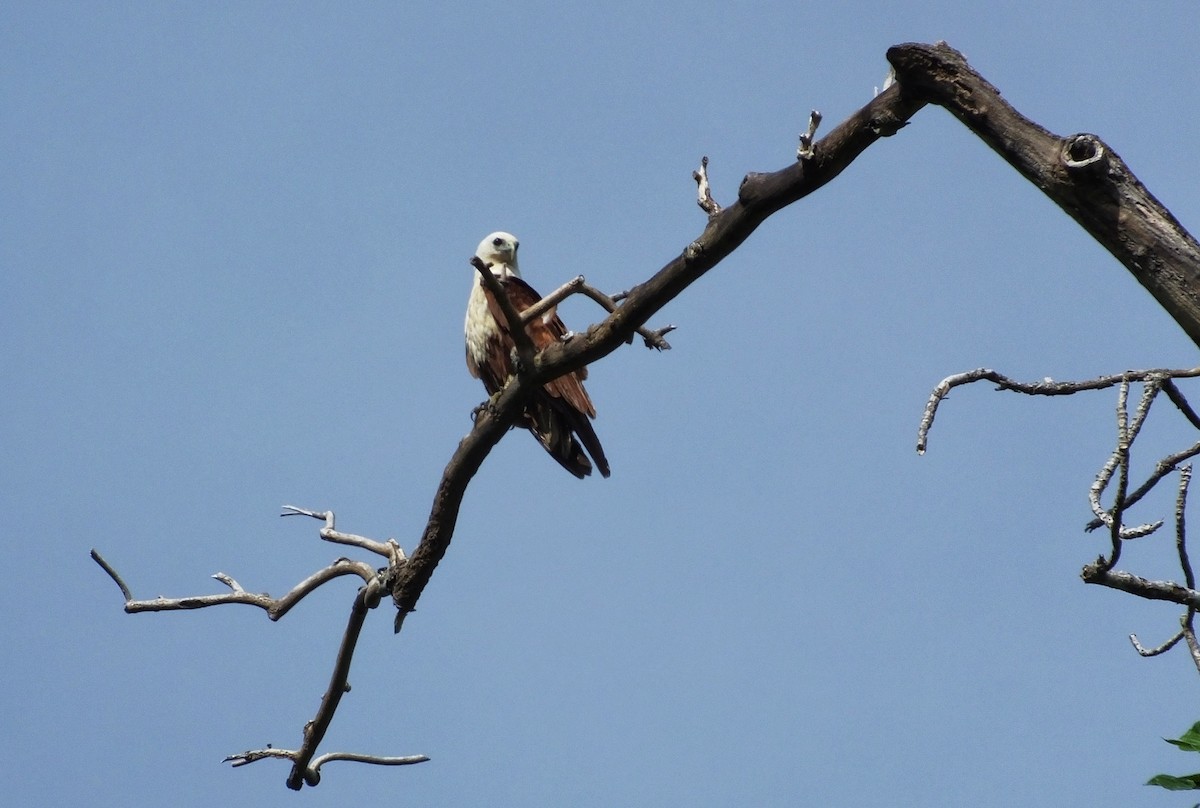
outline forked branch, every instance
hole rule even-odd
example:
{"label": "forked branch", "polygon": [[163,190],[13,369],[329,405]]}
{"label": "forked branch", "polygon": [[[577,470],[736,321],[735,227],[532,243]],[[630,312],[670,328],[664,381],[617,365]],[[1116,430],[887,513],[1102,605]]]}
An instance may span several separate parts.
{"label": "forked branch", "polygon": [[129,588],[117,571],[93,548],[92,557],[120,588],[126,601],[125,612],[158,611],[202,608],[235,603],[264,608],[271,620],[278,620],[304,597],[325,583],[343,575],[356,574],[365,581],[356,594],[327,689],[316,714],[304,727],[302,744],[296,751],[273,748],[245,752],[227,757],[226,761],[239,766],[265,759],[288,759],[294,764],[286,784],[294,789],[319,782],[321,764],[334,760],[347,760],[384,765],[399,765],[423,762],[426,756],[384,757],[344,752],[335,752],[315,757],[342,697],[349,689],[348,678],[354,651],[368,611],[378,606],[382,595],[389,590],[391,582],[408,560],[394,539],[383,542],[336,530],[333,511],[320,512],[285,505],[281,516],[307,516],[325,522],[319,533],[321,539],[367,550],[388,559],[387,567],[376,569],[364,562],[341,558],[305,579],[281,598],[247,592],[230,576],[220,572],[213,576],[231,589],[230,593],[177,598],[158,598],[146,601],[134,600]]}
{"label": "forked branch", "polygon": [[188,610],[230,604],[250,605],[263,609],[270,620],[275,621],[281,618],[303,598],[330,580],[347,575],[357,575],[365,581],[371,581],[378,573],[373,567],[363,562],[340,558],[300,582],[282,597],[274,598],[267,594],[247,592],[235,579],[221,571],[210,576],[226,585],[232,592],[173,598],[158,597],[148,600],[135,600],[122,578],[97,550],[91,549],[91,556],[117,584],[125,598],[125,613]]}
{"label": "forked branch", "polygon": [[[953,388],[980,381],[991,381],[997,388],[1027,395],[1066,395],[1118,386],[1116,445],[1089,488],[1089,498],[1095,518],[1086,529],[1107,526],[1111,544],[1109,553],[1084,567],[1080,575],[1085,582],[1098,584],[1151,600],[1165,600],[1187,608],[1180,620],[1181,629],[1160,646],[1146,649],[1132,633],[1129,638],[1139,654],[1147,657],[1161,655],[1178,644],[1181,639],[1186,641],[1196,667],[1200,671],[1200,646],[1193,627],[1195,613],[1200,606],[1200,594],[1195,587],[1195,578],[1186,545],[1186,502],[1192,471],[1191,465],[1179,466],[1182,461],[1200,453],[1200,443],[1159,460],[1150,476],[1130,494],[1129,489],[1131,451],[1147,420],[1156,396],[1163,391],[1192,427],[1196,426],[1195,413],[1174,380],[1200,376],[1200,368],[1181,370],[1156,369],[1126,372],[1084,381],[1056,382],[1048,379],[1031,383],[1017,382],[990,369],[980,369],[948,377],[935,387],[926,406],[918,432],[918,451],[923,453],[937,409]],[[1178,471],[1179,482],[1174,513],[1176,551],[1183,579],[1182,583],[1149,579],[1115,568],[1125,542],[1151,535],[1164,524],[1163,519],[1131,527],[1124,522],[1127,511],[1173,471]],[[1131,416],[1128,404],[1130,383],[1142,383],[1142,395]],[[1116,486],[1111,505],[1106,508],[1101,501],[1115,476]]]}
{"label": "forked branch", "polygon": [[[597,303],[609,313],[615,312],[618,304],[618,300],[587,284],[584,277],[579,275],[565,283],[533,305],[520,312],[520,323],[525,324],[553,309],[562,301],[573,294],[583,294]],[[668,350],[672,347],[663,337],[677,328],[673,324],[654,330],[642,327],[636,328],[636,333],[642,336],[646,347],[658,350]]]}

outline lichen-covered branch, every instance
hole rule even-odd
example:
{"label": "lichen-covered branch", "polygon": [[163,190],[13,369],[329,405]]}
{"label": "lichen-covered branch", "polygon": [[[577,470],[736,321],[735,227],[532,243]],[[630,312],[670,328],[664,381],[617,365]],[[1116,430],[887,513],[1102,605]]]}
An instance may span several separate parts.
{"label": "lichen-covered branch", "polygon": [[[1193,467],[1179,463],[1200,453],[1200,443],[1159,460],[1149,478],[1129,494],[1130,460],[1133,447],[1150,414],[1152,404],[1160,392],[1173,391],[1167,395],[1191,426],[1195,426],[1193,409],[1174,380],[1200,376],[1200,368],[1177,370],[1158,369],[1129,371],[1084,381],[1055,382],[1049,379],[1031,383],[1017,382],[993,370],[983,368],[947,377],[935,387],[927,403],[918,430],[918,451],[923,453],[938,407],[953,388],[988,380],[998,389],[1029,395],[1059,396],[1117,386],[1117,444],[1089,489],[1089,499],[1096,518],[1086,526],[1087,531],[1104,525],[1109,528],[1110,552],[1084,567],[1080,575],[1086,583],[1098,584],[1147,599],[1169,601],[1187,608],[1180,620],[1181,629],[1163,644],[1146,649],[1134,634],[1129,635],[1132,645],[1144,657],[1159,656],[1185,640],[1198,671],[1200,671],[1200,646],[1193,625],[1200,598],[1186,543],[1186,503]],[[1154,580],[1116,569],[1124,542],[1151,535],[1165,523],[1161,520],[1131,527],[1125,524],[1125,513],[1175,469],[1180,474],[1174,512],[1176,553],[1184,582]],[[1142,383],[1142,395],[1131,417],[1128,404],[1131,383]],[[1117,482],[1111,505],[1106,508],[1101,501],[1115,475]]]}
{"label": "lichen-covered branch", "polygon": [[1162,369],[1132,370],[1081,381],[1057,382],[1049,378],[1033,382],[1019,382],[988,368],[981,368],[952,375],[944,379],[935,386],[926,405],[918,428],[917,453],[922,454],[927,450],[928,436],[941,403],[954,388],[982,381],[989,381],[995,384],[997,389],[1038,396],[1062,396],[1117,386],[1125,382],[1141,382],[1157,378],[1167,380],[1200,377],[1200,367],[1188,369]]}

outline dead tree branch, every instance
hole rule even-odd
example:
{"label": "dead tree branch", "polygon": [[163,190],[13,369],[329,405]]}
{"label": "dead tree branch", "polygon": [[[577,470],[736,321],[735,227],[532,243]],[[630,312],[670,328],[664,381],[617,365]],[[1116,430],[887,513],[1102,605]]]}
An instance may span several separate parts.
{"label": "dead tree branch", "polygon": [[349,691],[348,677],[354,651],[368,611],[378,606],[391,581],[408,560],[394,539],[383,542],[335,530],[335,514],[331,511],[319,512],[285,505],[281,516],[303,515],[323,521],[319,536],[324,540],[369,550],[388,559],[388,566],[377,570],[364,562],[341,558],[302,581],[281,598],[246,592],[236,580],[222,572],[213,576],[231,589],[232,593],[178,598],[158,598],[146,601],[136,601],[119,573],[94,548],[90,554],[120,588],[126,601],[125,612],[160,611],[202,608],[233,603],[251,605],[264,609],[273,621],[281,618],[304,597],[328,581],[347,574],[356,574],[365,581],[356,594],[327,689],[316,714],[304,727],[302,744],[296,751],[271,748],[232,755],[224,759],[238,766],[269,758],[292,760],[293,766],[286,785],[295,790],[320,782],[320,765],[331,760],[348,760],[385,765],[401,765],[422,762],[429,759],[422,755],[403,757],[382,757],[346,752],[335,752],[315,757],[344,693]]}
{"label": "dead tree branch", "polygon": [[[533,391],[546,382],[600,360],[640,333],[649,347],[668,348],[664,335],[674,327],[646,329],[649,319],[742,244],[766,218],[830,182],[870,145],[899,131],[927,103],[941,104],[1060,205],[1133,273],[1200,345],[1200,247],[1138,181],[1111,148],[1092,135],[1055,136],[1020,115],[949,46],[907,44],[888,50],[895,77],[869,102],[819,141],[814,140],[821,115],[813,111],[793,162],[773,173],[747,173],[738,188],[736,200],[724,208],[715,201],[704,158],[695,174],[697,201],[708,217],[702,232],[655,274],[626,293],[610,298],[576,279],[524,314],[513,311],[486,264],[472,261],[500,304],[518,349],[520,370],[478,413],[471,431],[459,442],[439,480],[424,529],[410,559],[394,541],[380,542],[335,531],[332,513],[290,508],[285,515],[305,515],[326,521],[320,538],[370,551],[389,560],[385,569],[375,570],[363,562],[339,559],[278,599],[246,592],[230,576],[217,576],[232,592],[220,595],[135,602],[121,577],[93,550],[93,556],[122,590],[128,611],[189,609],[234,602],[258,606],[276,620],[309,592],[336,576],[355,574],[362,578],[330,683],[317,715],[306,727],[301,750],[265,749],[230,757],[237,766],[269,757],[293,760],[289,787],[318,783],[320,764],[336,758],[397,765],[419,761],[415,758],[375,758],[338,753],[314,757],[345,687],[350,661],[366,613],[387,592],[396,606],[395,630],[399,632],[451,544],[465,490],[489,452],[518,420]],[[1189,617],[1182,632],[1200,665],[1200,646],[1190,628],[1190,614],[1200,596],[1189,587],[1145,581],[1112,569],[1123,535],[1120,517],[1143,489],[1126,496],[1128,453],[1113,462],[1118,475],[1117,502],[1100,523],[1113,526],[1113,553],[1107,567],[1095,571],[1098,582],[1189,605]],[[590,296],[611,313],[581,333],[536,353],[522,325],[576,291]],[[985,369],[945,380],[927,406],[917,445],[922,452],[939,402],[953,386],[988,379],[1005,389],[1056,396],[1135,380],[1127,373],[1106,383],[1066,390],[1051,382],[1023,386]],[[1157,383],[1195,427],[1200,420],[1171,381],[1176,374]]]}
{"label": "dead tree branch", "polygon": [[697,184],[697,205],[711,218],[721,213],[721,207],[714,199],[707,171],[709,159],[706,155],[702,157],[700,167],[693,172],[693,178]]}
{"label": "dead tree branch", "polygon": [[[1086,526],[1086,531],[1102,526],[1109,527],[1110,552],[1082,568],[1081,577],[1087,583],[1098,584],[1147,599],[1169,601],[1186,607],[1179,631],[1159,647],[1145,648],[1134,634],[1129,635],[1136,652],[1145,657],[1161,655],[1185,639],[1195,665],[1200,672],[1200,646],[1193,625],[1200,598],[1186,544],[1186,503],[1193,467],[1178,464],[1200,453],[1200,443],[1159,460],[1153,472],[1132,494],[1128,493],[1131,450],[1151,412],[1151,406],[1159,392],[1173,391],[1168,396],[1192,427],[1194,411],[1173,380],[1200,376],[1200,368],[1181,370],[1160,369],[1129,371],[1085,381],[1055,382],[1049,379],[1031,383],[1018,382],[987,368],[949,376],[936,386],[927,402],[918,431],[918,452],[923,454],[937,408],[953,388],[980,381],[992,381],[998,389],[1029,395],[1063,395],[1118,386],[1116,445],[1089,489],[1089,501],[1096,518]],[[1173,470],[1180,472],[1174,514],[1176,551],[1184,583],[1154,580],[1116,569],[1124,542],[1149,536],[1164,524],[1163,519],[1132,527],[1125,524],[1125,513]],[[1142,395],[1131,417],[1127,406],[1130,383],[1142,383]],[[1106,508],[1101,501],[1115,474],[1117,482],[1112,504]]]}
{"label": "dead tree branch", "polygon": [[889,49],[887,55],[905,95],[944,107],[1075,220],[1133,274],[1196,344],[1200,345],[1200,245],[1138,179],[1112,148],[1094,134],[1056,135],[1020,114],[994,87],[968,65],[962,54],[942,42],[936,45],[906,44]]}
{"label": "dead tree branch", "polygon": [[989,368],[981,368],[952,375],[942,380],[934,389],[926,406],[918,429],[917,452],[922,455],[927,449],[928,436],[940,404],[954,388],[980,381],[990,381],[996,385],[996,389],[1040,396],[1054,396],[1071,395],[1079,392],[1104,389],[1119,385],[1124,382],[1143,382],[1153,378],[1173,379],[1194,378],[1200,376],[1200,367],[1183,370],[1157,369],[1133,370],[1082,381],[1056,382],[1049,378],[1036,382],[1018,382]]}
{"label": "dead tree branch", "polygon": [[[579,275],[560,286],[537,303],[520,312],[520,321],[525,324],[553,309],[563,300],[573,294],[583,294],[597,303],[609,313],[615,312],[618,298],[611,297],[586,283],[584,276]],[[669,350],[671,346],[663,337],[677,328],[673,324],[653,331],[644,327],[637,328],[636,333],[642,336],[646,347],[658,350]]]}
{"label": "dead tree branch", "polygon": [[222,572],[214,573],[212,577],[228,586],[232,591],[228,593],[172,598],[159,597],[149,600],[135,600],[124,581],[98,551],[93,549],[90,556],[109,574],[125,596],[125,613],[188,610],[228,604],[239,604],[255,606],[264,610],[270,620],[277,621],[306,596],[328,581],[347,575],[356,575],[368,582],[376,577],[377,571],[365,563],[344,558],[339,558],[326,567],[314,573],[296,585],[285,596],[274,598],[265,593],[253,593],[245,591],[236,580]]}
{"label": "dead tree branch", "polygon": [[[420,755],[397,757],[377,756],[354,753],[333,752],[321,755],[311,760],[302,772],[302,778],[305,785],[314,786],[320,783],[320,769],[324,763],[332,761],[349,761],[388,766],[409,765],[429,761],[428,756]],[[234,767],[244,766],[262,759],[283,759],[296,761],[299,755],[299,751],[273,748],[252,750],[225,757],[222,762],[230,763]]]}
{"label": "dead tree branch", "polygon": [[[600,359],[631,340],[652,316],[733,251],[770,215],[816,190],[834,178],[871,144],[897,131],[926,103],[903,94],[898,84],[885,90],[813,146],[811,154],[774,173],[746,175],[739,188],[737,201],[724,208],[702,206],[710,214],[703,232],[651,278],[630,290],[607,318],[573,339],[547,348],[534,358],[533,372],[513,379],[476,418],[473,430],[461,441],[440,479],[423,536],[391,591],[397,608],[396,631],[402,626],[450,545],[465,489],[487,455],[515,421],[533,387]],[[651,332],[661,338],[667,329]]]}

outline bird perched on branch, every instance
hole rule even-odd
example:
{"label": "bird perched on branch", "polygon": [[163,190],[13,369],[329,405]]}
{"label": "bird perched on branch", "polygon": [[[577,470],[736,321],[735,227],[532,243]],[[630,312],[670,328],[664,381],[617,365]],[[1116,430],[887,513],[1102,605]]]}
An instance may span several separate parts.
{"label": "bird perched on branch", "polygon": [[[580,479],[591,474],[594,462],[603,477],[610,476],[608,463],[591,423],[596,414],[594,406],[582,384],[587,375],[587,368],[580,368],[546,383],[534,393],[521,418],[521,422],[562,466]],[[513,357],[516,346],[501,306],[477,271],[469,298],[465,322],[466,358],[468,369],[473,376],[482,380],[489,396],[499,391],[513,372]],[[514,310],[518,314],[541,300],[541,296],[521,279],[517,259],[519,243],[516,237],[506,232],[495,232],[482,239],[475,255],[495,276]],[[531,319],[524,327],[537,353],[562,339],[570,333],[552,308],[545,313]]]}

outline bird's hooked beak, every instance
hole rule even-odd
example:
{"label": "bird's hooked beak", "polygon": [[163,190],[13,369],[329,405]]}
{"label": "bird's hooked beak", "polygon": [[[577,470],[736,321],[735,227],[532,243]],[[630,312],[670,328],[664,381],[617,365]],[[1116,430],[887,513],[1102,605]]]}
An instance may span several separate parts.
{"label": "bird's hooked beak", "polygon": [[516,263],[517,253],[520,244],[514,241],[511,246],[506,245],[496,253],[504,266],[504,271],[503,273],[506,277],[510,272],[510,267]]}

